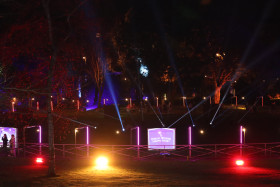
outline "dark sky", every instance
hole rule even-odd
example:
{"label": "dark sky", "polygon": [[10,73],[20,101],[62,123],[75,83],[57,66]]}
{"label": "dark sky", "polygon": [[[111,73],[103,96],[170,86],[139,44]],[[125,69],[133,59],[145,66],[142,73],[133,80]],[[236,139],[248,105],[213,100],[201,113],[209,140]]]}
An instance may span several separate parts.
{"label": "dark sky", "polygon": [[[131,9],[131,25],[136,33],[140,31],[166,33],[174,37],[181,38],[188,37],[187,33],[192,29],[196,28],[209,29],[211,32],[221,36],[224,38],[223,48],[228,48],[237,51],[245,64],[256,69],[265,76],[275,77],[280,76],[280,67],[279,63],[280,55],[279,45],[280,39],[280,13],[279,9],[280,5],[280,0],[117,0],[119,1],[111,0],[94,1],[88,0],[92,5],[90,8],[96,17],[108,17],[104,20],[113,20],[114,16],[119,15],[123,15]],[[3,27],[11,15],[16,14],[16,12],[12,12],[2,5],[7,3],[2,3],[0,6],[0,15],[1,31],[3,31]],[[10,0],[10,4],[14,2]],[[108,22],[109,25],[113,22]]]}
{"label": "dark sky", "polygon": [[249,1],[237,0],[212,0],[186,1],[178,0],[162,1],[151,0],[147,1],[129,1],[125,4],[119,4],[123,11],[133,8],[132,21],[136,32],[140,30],[155,32],[165,32],[176,37],[185,37],[189,30],[196,28],[209,29],[214,33],[223,37],[224,39],[223,47],[234,50],[239,53],[242,62],[249,67],[258,71],[263,77],[272,78],[280,76],[280,44],[280,13],[279,9],[280,5],[280,1],[274,0]]}

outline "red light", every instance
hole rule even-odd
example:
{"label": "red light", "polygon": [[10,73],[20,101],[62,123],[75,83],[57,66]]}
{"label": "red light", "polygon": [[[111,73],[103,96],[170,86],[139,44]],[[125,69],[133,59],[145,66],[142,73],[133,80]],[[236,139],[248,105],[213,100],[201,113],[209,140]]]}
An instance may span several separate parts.
{"label": "red light", "polygon": [[244,165],[244,161],[242,160],[236,160],[236,165],[239,166],[243,166]]}
{"label": "red light", "polygon": [[39,164],[43,163],[43,158],[39,157],[37,158],[36,159],[36,163]]}

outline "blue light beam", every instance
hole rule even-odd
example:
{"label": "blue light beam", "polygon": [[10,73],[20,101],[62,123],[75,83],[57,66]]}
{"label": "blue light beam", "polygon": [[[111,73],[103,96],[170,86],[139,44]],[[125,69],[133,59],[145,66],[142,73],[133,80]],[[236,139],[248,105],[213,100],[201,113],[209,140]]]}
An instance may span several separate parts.
{"label": "blue light beam", "polygon": [[112,83],[111,77],[109,73],[106,72],[105,75],[106,82],[109,89],[110,94],[112,99],[115,106],[115,108],[117,112],[122,128],[122,131],[125,131],[125,128],[124,128],[122,120],[120,114],[117,102],[115,95],[114,90]]}
{"label": "blue light beam", "polygon": [[[175,58],[174,58],[172,50],[168,42],[167,38],[165,34],[166,33],[164,29],[163,25],[160,18],[160,14],[158,10],[157,6],[154,1],[153,3],[152,1],[153,9],[155,11],[153,11],[156,21],[157,21],[159,30],[161,34],[161,37],[165,45],[167,54],[169,59],[169,61],[175,73],[178,83],[180,89],[183,96],[185,95],[181,81],[177,68],[175,62]],[[185,102],[187,109],[189,115],[192,123],[192,126],[195,127],[195,125],[189,108],[188,103],[186,98]]]}
{"label": "blue light beam", "polygon": [[169,126],[167,127],[169,128],[173,126],[174,125],[183,118],[195,109],[208,100],[209,100],[210,96],[209,96],[204,100],[203,100],[199,103],[186,113],[183,115]]}
{"label": "blue light beam", "polygon": [[230,87],[231,84],[230,83],[226,91],[226,92],[223,97],[222,100],[219,105],[217,110],[212,119],[210,123],[210,125],[212,125],[215,118],[219,110],[225,99],[225,98],[227,95],[229,91]]}

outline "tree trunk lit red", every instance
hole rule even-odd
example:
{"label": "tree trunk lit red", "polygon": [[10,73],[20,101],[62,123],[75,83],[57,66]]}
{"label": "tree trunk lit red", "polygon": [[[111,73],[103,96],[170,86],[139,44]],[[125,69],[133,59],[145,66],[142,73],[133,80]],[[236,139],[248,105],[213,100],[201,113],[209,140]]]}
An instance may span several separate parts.
{"label": "tree trunk lit red", "polygon": [[221,87],[216,86],[215,90],[214,99],[214,104],[219,104],[220,102],[220,95]]}

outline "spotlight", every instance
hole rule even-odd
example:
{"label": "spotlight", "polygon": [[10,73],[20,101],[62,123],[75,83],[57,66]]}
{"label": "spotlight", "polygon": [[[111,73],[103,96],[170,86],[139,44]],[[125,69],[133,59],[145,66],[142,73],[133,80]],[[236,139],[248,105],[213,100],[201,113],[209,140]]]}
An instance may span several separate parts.
{"label": "spotlight", "polygon": [[242,160],[236,160],[236,162],[235,162],[237,166],[243,166],[244,165],[244,161]]}
{"label": "spotlight", "polygon": [[100,170],[104,169],[107,169],[108,167],[108,159],[106,157],[102,156],[99,157],[95,160],[95,164],[97,169],[102,169]]}
{"label": "spotlight", "polygon": [[37,165],[38,164],[43,164],[44,161],[42,157],[37,157],[35,161]]}

